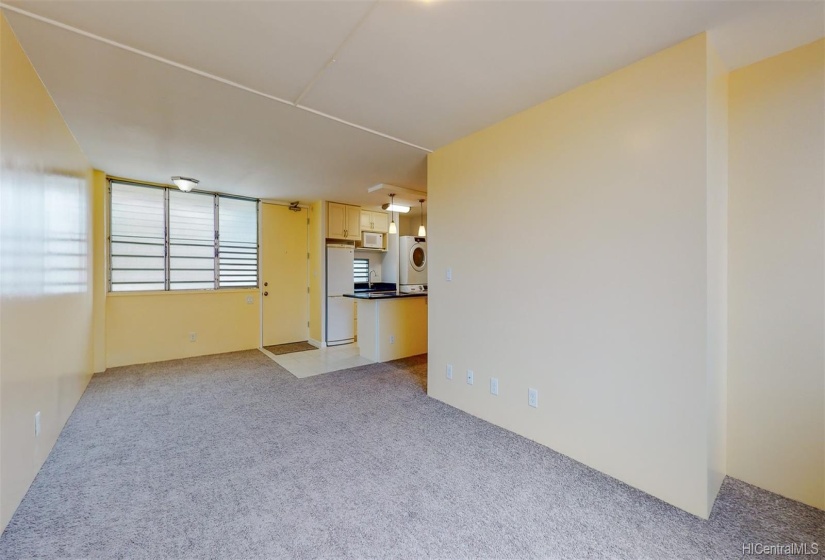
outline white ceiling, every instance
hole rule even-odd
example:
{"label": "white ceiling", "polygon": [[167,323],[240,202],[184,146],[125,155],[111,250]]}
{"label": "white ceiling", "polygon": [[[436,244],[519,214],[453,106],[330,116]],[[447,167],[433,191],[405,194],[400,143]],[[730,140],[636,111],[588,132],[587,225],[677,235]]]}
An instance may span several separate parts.
{"label": "white ceiling", "polygon": [[199,177],[204,188],[271,199],[307,201],[322,198],[367,205],[381,204],[384,193],[367,194],[367,188],[379,182],[426,191],[426,152],[706,30],[728,66],[735,68],[815,40],[825,34],[825,2],[689,1],[631,2],[553,1],[541,2],[367,1],[239,2],[11,1],[3,11],[92,164],[113,175],[166,183],[172,174]]}

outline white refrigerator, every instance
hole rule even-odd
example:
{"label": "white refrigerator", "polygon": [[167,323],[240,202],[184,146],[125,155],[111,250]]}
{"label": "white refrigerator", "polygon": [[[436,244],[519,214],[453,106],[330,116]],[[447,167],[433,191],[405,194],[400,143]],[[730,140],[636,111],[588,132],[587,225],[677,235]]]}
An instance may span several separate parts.
{"label": "white refrigerator", "polygon": [[326,266],[327,284],[326,340],[327,346],[333,346],[351,343],[354,341],[354,316],[355,300],[343,297],[343,294],[352,294],[354,290],[354,248],[350,245],[328,245]]}

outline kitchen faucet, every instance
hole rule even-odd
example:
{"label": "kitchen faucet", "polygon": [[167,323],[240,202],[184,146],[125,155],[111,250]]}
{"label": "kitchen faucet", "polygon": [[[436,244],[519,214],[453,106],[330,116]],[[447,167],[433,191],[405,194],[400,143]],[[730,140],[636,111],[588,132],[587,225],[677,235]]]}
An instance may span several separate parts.
{"label": "kitchen faucet", "polygon": [[372,288],[372,275],[375,274],[377,278],[377,273],[373,270],[372,269],[369,271],[368,288],[370,291]]}

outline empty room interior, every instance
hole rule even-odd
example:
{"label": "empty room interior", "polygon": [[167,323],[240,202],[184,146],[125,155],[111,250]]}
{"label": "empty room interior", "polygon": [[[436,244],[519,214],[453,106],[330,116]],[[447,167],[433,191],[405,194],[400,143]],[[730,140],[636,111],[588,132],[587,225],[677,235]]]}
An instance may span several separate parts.
{"label": "empty room interior", "polygon": [[0,22],[0,558],[664,558],[820,557],[825,549],[825,1],[485,1],[455,0],[181,1],[1,0]]}

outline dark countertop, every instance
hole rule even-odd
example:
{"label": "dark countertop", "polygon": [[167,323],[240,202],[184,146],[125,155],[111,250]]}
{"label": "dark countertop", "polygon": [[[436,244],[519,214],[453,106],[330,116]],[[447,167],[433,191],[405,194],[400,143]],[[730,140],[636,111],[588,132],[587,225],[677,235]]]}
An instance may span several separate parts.
{"label": "dark countertop", "polygon": [[344,294],[344,297],[359,299],[367,299],[371,300],[384,299],[390,299],[410,297],[420,297],[429,295],[425,292],[421,293],[413,293],[409,294],[396,292],[396,283],[376,282],[370,286],[368,283],[358,283],[354,284],[354,294]]}
{"label": "dark countertop", "polygon": [[356,293],[369,291],[373,292],[380,291],[396,291],[396,285],[394,282],[390,283],[386,282],[375,282],[371,284],[365,282],[363,283],[354,283],[354,292]]}
{"label": "dark countertop", "polygon": [[416,297],[425,297],[429,294],[425,292],[421,293],[409,293],[411,294],[385,291],[374,291],[370,292],[368,291],[353,293],[355,294],[344,294],[344,297],[367,300],[394,299]]}

